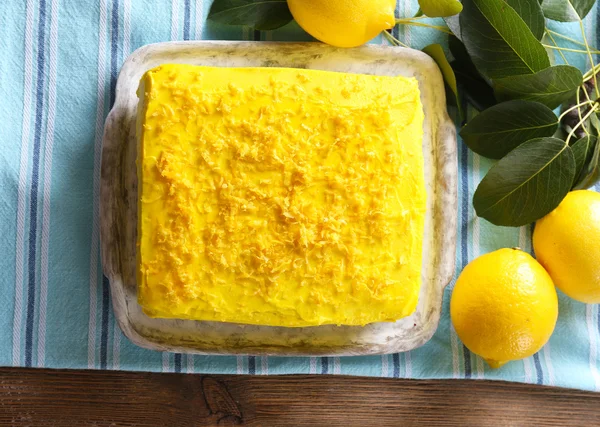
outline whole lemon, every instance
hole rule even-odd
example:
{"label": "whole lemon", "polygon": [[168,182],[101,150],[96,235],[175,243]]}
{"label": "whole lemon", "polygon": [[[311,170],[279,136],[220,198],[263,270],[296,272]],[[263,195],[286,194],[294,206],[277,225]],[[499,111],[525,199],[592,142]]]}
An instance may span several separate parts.
{"label": "whole lemon", "polygon": [[540,350],[550,337],[554,329],[558,315],[558,303],[556,291],[551,278],[539,263],[528,254],[518,249],[500,249],[477,258],[467,265],[460,275],[453,290],[450,307],[452,321],[457,334],[468,349],[484,358],[492,368],[497,368],[509,361],[528,357]]}
{"label": "whole lemon", "polygon": [[587,190],[577,190],[569,193],[556,209],[538,221],[535,227],[533,238],[533,245],[536,257],[549,273],[557,287],[570,297],[585,303],[600,303],[600,194]]}
{"label": "whole lemon", "polygon": [[395,25],[395,10],[396,0],[287,0],[288,6],[295,20],[304,30],[317,39],[334,46],[343,47],[352,47],[361,45],[372,39],[384,30],[391,28]]}

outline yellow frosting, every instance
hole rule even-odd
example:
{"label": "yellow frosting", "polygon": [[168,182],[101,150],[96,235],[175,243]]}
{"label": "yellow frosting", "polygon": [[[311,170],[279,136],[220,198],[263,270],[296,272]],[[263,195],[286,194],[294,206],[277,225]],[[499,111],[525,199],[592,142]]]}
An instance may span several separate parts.
{"label": "yellow frosting", "polygon": [[421,282],[422,246],[426,198],[422,154],[423,114],[418,85],[415,78],[373,76],[284,68],[218,68],[168,64],[149,71],[141,79],[138,121],[138,298],[146,314],[152,317],[204,320],[291,327],[328,324],[357,325],[401,319],[415,311]]}

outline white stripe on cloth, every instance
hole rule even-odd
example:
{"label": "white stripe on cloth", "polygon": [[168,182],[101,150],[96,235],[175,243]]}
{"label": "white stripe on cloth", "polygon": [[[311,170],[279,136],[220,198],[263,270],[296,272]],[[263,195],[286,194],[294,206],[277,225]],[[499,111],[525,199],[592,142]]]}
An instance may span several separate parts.
{"label": "white stripe on cloth", "polygon": [[100,0],[99,27],[97,104],[95,131],[94,167],[93,190],[93,215],[91,245],[90,262],[90,306],[88,332],[88,368],[92,369],[95,368],[96,339],[96,322],[97,306],[99,238],[99,201],[100,165],[104,118],[104,109],[106,74],[106,64],[107,18],[107,0]]}
{"label": "white stripe on cloth", "polygon": [[115,318],[113,329],[113,346],[112,369],[114,370],[118,370],[120,366],[120,344],[121,330]]}
{"label": "white stripe on cloth", "polygon": [[130,54],[131,46],[130,39],[131,41],[131,0],[124,0],[124,7],[123,5],[124,10],[123,29],[123,60]]}
{"label": "white stripe on cloth", "polygon": [[[408,25],[403,25],[403,33],[404,37],[403,42],[409,46],[410,46],[411,39],[411,35],[410,26]],[[412,1],[414,0],[404,0],[404,17],[408,17],[412,16]]]}
{"label": "white stripe on cloth", "polygon": [[171,33],[170,37],[172,41],[179,40],[179,0],[172,0],[171,17]]}
{"label": "white stripe on cloth", "polygon": [[333,368],[333,374],[337,375],[341,374],[341,362],[340,357],[334,357],[333,360],[334,363]]}
{"label": "white stripe on cloth", "polygon": [[388,359],[388,355],[385,354],[381,356],[381,372],[380,376],[383,377],[387,377],[388,375],[388,364],[389,366]]}
{"label": "white stripe on cloth", "polygon": [[187,373],[194,373],[194,355],[191,354],[187,354],[186,356],[187,368]]}
{"label": "white stripe on cloth", "polygon": [[23,110],[22,132],[17,202],[15,268],[15,303],[13,323],[13,334],[12,362],[13,366],[20,366],[21,353],[20,349],[23,309],[23,298],[25,235],[26,190],[28,173],[29,147],[33,69],[33,44],[34,4],[34,0],[27,0],[26,9],[24,71]]}
{"label": "white stripe on cloth", "polygon": [[264,375],[268,375],[269,373],[268,356],[262,356],[261,359],[261,374]]}
{"label": "white stripe on cloth", "polygon": [[484,379],[484,362],[482,358],[478,356],[473,356],[475,357],[475,361],[477,373],[476,379]]}
{"label": "white stripe on cloth", "polygon": [[[472,245],[472,252],[470,255],[469,260],[473,260],[481,255],[480,242],[480,229],[481,223],[480,219],[477,215],[473,215]],[[473,152],[473,166],[472,177],[473,179],[471,188],[476,188],[481,180],[481,156]],[[475,357],[476,377],[478,379],[484,379],[484,366],[482,358],[478,357]]]}
{"label": "white stripe on cloth", "polygon": [[527,358],[523,359],[524,371],[524,379],[526,383],[531,383],[532,381],[532,373],[531,360],[531,356]]}
{"label": "white stripe on cloth", "polygon": [[317,372],[317,358],[315,357],[310,357],[309,364],[309,373],[312,374],[316,374]]}
{"label": "white stripe on cloth", "polygon": [[594,380],[596,390],[600,390],[600,376],[598,372],[597,361],[597,331],[595,319],[597,314],[597,305],[587,304],[586,307],[586,323],[588,331],[588,335],[590,344],[589,361],[590,369],[592,376]]}
{"label": "white stripe on cloth", "polygon": [[551,360],[551,356],[550,344],[548,343],[547,342],[542,351],[547,370],[547,385],[554,386],[555,384],[555,378],[553,366]]}
{"label": "white stripe on cloth", "polygon": [[54,131],[56,111],[57,73],[58,19],[59,0],[52,0],[51,5],[50,35],[49,44],[49,80],[48,111],[44,157],[43,180],[43,197],[41,243],[40,297],[39,302],[37,357],[37,367],[43,367],[45,363],[45,349],[47,306],[48,298],[48,272],[50,216],[51,200],[52,160],[54,140]]}
{"label": "white stripe on cloth", "polygon": [[460,376],[459,356],[460,358],[459,349],[459,344],[457,335],[451,322],[450,323],[451,347],[452,351],[453,369],[453,378],[457,380]]}
{"label": "white stripe on cloth", "polygon": [[202,38],[204,18],[204,4],[203,0],[196,0],[195,21],[195,40],[201,40]]}
{"label": "white stripe on cloth", "polygon": [[[528,226],[523,226],[519,228],[519,241],[518,246],[523,249],[528,247],[527,239],[528,237]],[[525,382],[530,383],[532,382],[532,372],[531,357],[523,359],[524,370],[525,378]]]}
{"label": "white stripe on cloth", "polygon": [[412,352],[408,351],[404,353],[405,359],[405,372],[404,377],[407,378],[411,378],[412,376],[412,368],[411,353]]}
{"label": "white stripe on cloth", "polygon": [[238,356],[236,357],[237,367],[237,374],[242,374],[244,373],[243,364],[244,356]]}
{"label": "white stripe on cloth", "polygon": [[165,352],[163,352],[162,355],[162,372],[170,372],[170,366],[169,357],[169,353]]}

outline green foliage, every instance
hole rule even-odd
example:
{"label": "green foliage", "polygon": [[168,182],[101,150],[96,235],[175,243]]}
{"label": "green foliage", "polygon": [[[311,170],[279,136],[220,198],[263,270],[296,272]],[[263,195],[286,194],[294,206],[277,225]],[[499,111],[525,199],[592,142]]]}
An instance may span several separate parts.
{"label": "green foliage", "polygon": [[476,116],[462,128],[460,135],[472,151],[489,158],[499,159],[505,156],[516,147],[529,140],[535,138],[552,136],[558,128],[558,120],[555,114],[547,107],[537,102],[517,100],[513,100],[498,104],[484,111]]}
{"label": "green foliage", "polygon": [[542,0],[542,8],[545,16],[550,19],[563,22],[578,21],[586,16],[592,8],[596,0]]}
{"label": "green foliage", "polygon": [[294,20],[288,8],[286,0],[215,0],[212,5],[208,15],[208,19],[224,24],[233,25],[243,25],[252,27],[258,30],[272,30],[280,27]]}
{"label": "green foliage", "polygon": [[574,96],[577,90],[582,83],[582,74],[580,70],[572,66],[566,65],[557,65],[545,69],[534,74],[516,75],[494,80],[494,88],[497,99],[500,101],[515,99],[527,100],[539,102],[553,109],[557,107]]}
{"label": "green foliage", "polygon": [[461,33],[461,38],[475,66],[486,76],[491,79],[523,74],[533,74],[550,66],[549,58],[543,46],[533,33],[523,18],[503,0],[464,0],[463,4],[464,8],[459,17]]}
{"label": "green foliage", "polygon": [[575,176],[575,159],[570,147],[564,140],[549,138],[538,138],[527,141],[512,151],[491,168],[479,185],[474,195],[473,202],[477,214],[496,225],[509,226],[523,226],[536,220],[551,212],[562,200],[570,190]]}

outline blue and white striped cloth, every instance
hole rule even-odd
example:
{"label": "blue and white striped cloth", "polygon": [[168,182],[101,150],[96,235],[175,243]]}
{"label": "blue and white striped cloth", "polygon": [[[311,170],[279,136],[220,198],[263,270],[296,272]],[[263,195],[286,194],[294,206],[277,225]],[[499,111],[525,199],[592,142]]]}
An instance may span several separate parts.
{"label": "blue and white striped cloth", "polygon": [[[336,374],[413,378],[487,378],[600,390],[600,313],[597,305],[583,305],[560,295],[560,319],[548,346],[534,356],[493,371],[461,344],[448,321],[448,302],[452,284],[447,288],[443,316],[438,331],[427,345],[411,352],[384,356],[337,358],[220,357],[178,355],[143,350],[130,343],[115,324],[107,282],[100,269],[98,225],[99,164],[103,122],[114,100],[114,85],[121,63],[133,49],[152,42],[187,39],[215,39],[310,40],[294,23],[274,32],[255,32],[245,28],[220,26],[204,20],[210,6],[210,0],[3,0],[0,4],[0,116],[3,120],[0,130],[0,365],[63,368],[78,368],[217,373],[285,374],[297,373]],[[459,145],[460,168],[458,270],[477,255],[502,247],[518,246],[530,250],[530,228],[497,228],[475,217],[470,201],[475,187],[491,163]],[[399,28],[397,37],[417,49],[444,38],[431,29]],[[586,20],[589,41],[599,47],[598,12],[594,10]],[[401,0],[397,13],[404,17],[416,13],[417,1]],[[560,24],[553,27],[574,37],[580,37],[577,24]],[[571,53],[569,60],[583,67],[586,59]]]}

